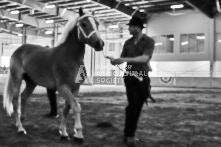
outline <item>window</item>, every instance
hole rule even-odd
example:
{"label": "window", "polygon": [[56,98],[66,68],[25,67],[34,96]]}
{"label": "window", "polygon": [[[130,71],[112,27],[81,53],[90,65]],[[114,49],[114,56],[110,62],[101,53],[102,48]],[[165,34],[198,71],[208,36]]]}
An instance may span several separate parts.
{"label": "window", "polygon": [[180,39],[180,52],[183,53],[201,53],[205,51],[205,35],[203,33],[199,33],[197,34],[181,34]]}
{"label": "window", "polygon": [[109,51],[115,51],[115,43],[109,43]]}
{"label": "window", "polygon": [[159,36],[155,36],[151,37],[153,38],[155,42],[155,46],[154,53],[158,54],[162,54],[173,53],[174,51],[174,35],[163,35]]}

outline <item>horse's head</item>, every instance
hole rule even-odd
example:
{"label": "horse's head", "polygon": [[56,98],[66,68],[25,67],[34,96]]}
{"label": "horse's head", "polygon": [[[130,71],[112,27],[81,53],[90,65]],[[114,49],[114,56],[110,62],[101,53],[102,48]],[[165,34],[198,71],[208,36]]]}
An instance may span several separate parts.
{"label": "horse's head", "polygon": [[100,35],[98,31],[98,27],[99,23],[98,22],[93,15],[85,14],[82,9],[81,7],[79,10],[79,12],[80,18],[79,16],[77,27],[78,25],[78,34],[79,40],[85,43],[86,43],[94,48],[95,48],[96,51],[100,51],[103,50],[104,43],[100,36]]}

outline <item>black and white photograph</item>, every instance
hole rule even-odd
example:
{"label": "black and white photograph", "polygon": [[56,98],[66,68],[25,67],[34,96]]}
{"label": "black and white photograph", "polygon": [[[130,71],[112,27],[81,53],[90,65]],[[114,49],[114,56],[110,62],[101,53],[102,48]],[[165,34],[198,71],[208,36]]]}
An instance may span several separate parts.
{"label": "black and white photograph", "polygon": [[0,147],[221,147],[221,0],[0,0]]}

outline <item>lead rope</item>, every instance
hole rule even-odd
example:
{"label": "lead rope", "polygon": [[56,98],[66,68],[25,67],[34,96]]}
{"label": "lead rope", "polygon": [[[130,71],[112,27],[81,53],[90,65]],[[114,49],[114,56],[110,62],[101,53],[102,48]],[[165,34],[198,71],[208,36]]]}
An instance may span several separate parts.
{"label": "lead rope", "polygon": [[[122,69],[122,68],[119,67],[119,65],[117,65],[118,69],[124,72],[125,73],[131,75],[129,76],[134,76],[136,78],[141,82],[143,81],[143,78],[138,76],[137,75]],[[145,102],[147,106],[148,104],[148,103],[147,99],[150,98],[153,103],[156,103],[156,100],[152,97],[150,92],[151,90],[151,86],[148,88],[150,88],[149,91],[149,95]],[[110,60],[110,57],[105,55],[104,50],[102,51],[103,53],[104,58],[106,58]]]}
{"label": "lead rope", "polygon": [[[118,68],[120,70],[127,74],[136,78],[141,82],[143,81],[143,78],[138,76],[135,74],[131,72],[129,72],[125,70],[123,70],[123,69],[118,66],[120,65],[116,65]],[[110,61],[111,58],[110,57],[105,55],[104,50],[102,51],[103,53],[104,58],[109,59]]]}

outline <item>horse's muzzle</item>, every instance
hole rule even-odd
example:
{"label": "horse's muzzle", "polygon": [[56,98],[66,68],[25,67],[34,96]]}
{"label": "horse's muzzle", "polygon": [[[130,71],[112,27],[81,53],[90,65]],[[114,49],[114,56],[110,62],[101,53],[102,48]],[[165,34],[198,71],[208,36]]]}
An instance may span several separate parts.
{"label": "horse's muzzle", "polygon": [[104,46],[104,43],[102,39],[100,42],[100,40],[96,42],[94,46],[95,50],[98,51],[102,51]]}

